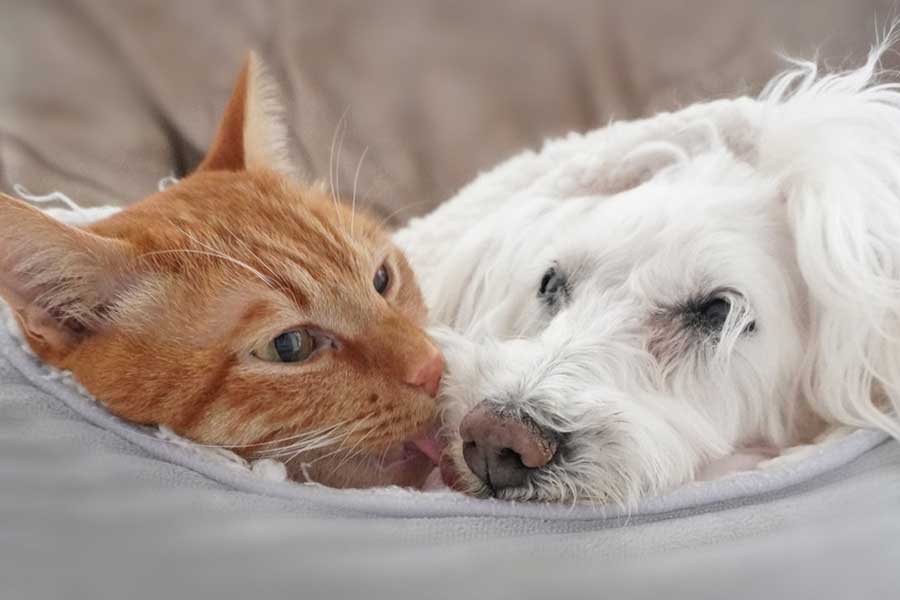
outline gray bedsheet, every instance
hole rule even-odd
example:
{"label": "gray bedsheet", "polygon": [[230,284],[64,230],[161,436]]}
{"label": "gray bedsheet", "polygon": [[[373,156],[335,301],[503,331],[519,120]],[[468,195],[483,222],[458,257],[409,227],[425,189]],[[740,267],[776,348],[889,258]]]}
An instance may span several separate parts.
{"label": "gray bedsheet", "polygon": [[[395,222],[428,211],[483,169],[549,135],[601,125],[612,117],[636,117],[704,98],[758,89],[776,69],[775,47],[808,56],[816,46],[833,64],[866,51],[876,28],[897,13],[894,0],[687,0],[679,2],[571,0],[564,5],[543,0],[434,0],[229,2],[222,0],[162,3],[157,0],[0,0],[0,189],[9,193],[17,182],[39,194],[62,189],[86,205],[124,204],[153,192],[158,178],[191,169],[209,140],[245,48],[259,48],[284,88],[295,159],[309,177],[326,177],[332,137],[345,110],[349,127],[338,168],[344,193],[349,195],[359,159],[368,147],[359,182],[363,203]],[[693,486],[645,504],[631,516],[582,508],[523,506],[391,491],[346,493],[266,482],[137,433],[51,381],[0,329],[0,598],[169,598],[468,597],[900,598],[900,445],[865,433],[789,471]]]}
{"label": "gray bedsheet", "polygon": [[400,490],[343,491],[262,479],[119,421],[38,362],[2,326],[0,342],[0,598],[323,597],[409,598],[525,597],[770,598],[895,598],[900,584],[900,445],[875,432],[858,432],[801,463],[781,469],[692,485],[644,504],[629,514],[587,507],[548,506],[473,500],[451,493],[423,493]]}

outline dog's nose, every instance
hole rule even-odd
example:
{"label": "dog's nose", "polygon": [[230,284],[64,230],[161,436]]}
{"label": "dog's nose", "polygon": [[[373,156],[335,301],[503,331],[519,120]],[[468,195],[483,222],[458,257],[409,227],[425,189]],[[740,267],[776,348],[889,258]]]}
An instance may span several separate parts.
{"label": "dog's nose", "polygon": [[444,367],[444,360],[442,355],[438,349],[431,345],[430,351],[423,360],[413,365],[404,381],[415,387],[420,387],[433,398],[437,396]]}
{"label": "dog's nose", "polygon": [[459,431],[463,442],[463,457],[472,472],[495,491],[524,485],[529,473],[547,465],[554,457],[558,448],[558,437],[551,432],[545,431],[529,418],[498,413],[487,401],[482,401],[465,416],[460,425]]}

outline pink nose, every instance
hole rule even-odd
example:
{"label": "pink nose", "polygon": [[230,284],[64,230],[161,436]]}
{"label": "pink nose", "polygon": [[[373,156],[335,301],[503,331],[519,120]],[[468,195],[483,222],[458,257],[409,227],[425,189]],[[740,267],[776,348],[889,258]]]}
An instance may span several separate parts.
{"label": "pink nose", "polygon": [[558,450],[559,441],[558,436],[542,428],[526,417],[501,414],[487,401],[482,401],[465,416],[460,424],[459,431],[463,444],[463,458],[473,473],[495,491],[508,488],[520,487],[526,483],[531,473],[549,464]]}
{"label": "pink nose", "polygon": [[420,387],[433,398],[437,396],[444,367],[444,361],[442,355],[437,349],[432,346],[430,352],[423,361],[419,362],[412,366],[407,377],[405,378],[405,382],[416,387]]}

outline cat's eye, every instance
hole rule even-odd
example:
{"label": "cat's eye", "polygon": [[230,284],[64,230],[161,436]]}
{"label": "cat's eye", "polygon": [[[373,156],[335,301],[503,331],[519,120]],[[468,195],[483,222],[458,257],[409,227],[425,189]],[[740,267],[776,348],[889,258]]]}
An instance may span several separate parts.
{"label": "cat's eye", "polygon": [[383,295],[385,294],[390,284],[390,274],[385,264],[382,264],[376,272],[373,278],[373,284],[374,288],[378,294]]}
{"label": "cat's eye", "polygon": [[310,358],[318,346],[316,338],[303,328],[282,333],[271,340],[253,353],[259,359],[270,362],[293,363],[302,362]]}

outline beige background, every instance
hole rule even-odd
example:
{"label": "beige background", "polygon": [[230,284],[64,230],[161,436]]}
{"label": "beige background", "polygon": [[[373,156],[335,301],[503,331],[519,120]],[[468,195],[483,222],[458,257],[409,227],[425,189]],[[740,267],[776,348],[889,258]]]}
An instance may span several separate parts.
{"label": "beige background", "polygon": [[359,198],[396,222],[430,209],[484,169],[547,136],[599,126],[614,118],[630,118],[680,106],[697,99],[757,91],[778,67],[777,50],[811,57],[817,50],[826,63],[838,66],[861,54],[897,12],[891,0],[657,0],[593,2],[574,0],[427,0],[232,2],[205,0],[173,2],[94,0],[0,0],[0,189],[9,193],[14,182],[40,193],[61,189],[83,204],[126,203],[151,193],[162,176],[192,169],[209,140],[246,49],[254,46],[269,62],[287,101],[295,160],[309,177],[327,178],[332,138],[345,111],[347,127],[337,168],[343,193],[350,196],[359,157],[369,147],[359,180]]}

